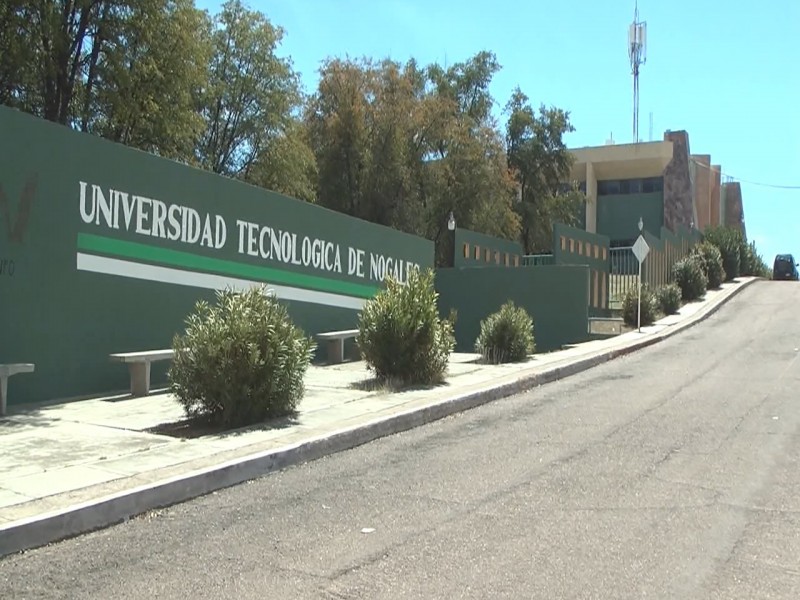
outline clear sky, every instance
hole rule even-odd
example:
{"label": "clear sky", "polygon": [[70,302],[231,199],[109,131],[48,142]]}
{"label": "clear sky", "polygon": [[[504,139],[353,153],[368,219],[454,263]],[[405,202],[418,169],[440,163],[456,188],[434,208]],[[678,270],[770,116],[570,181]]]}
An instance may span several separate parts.
{"label": "clear sky", "polygon": [[[279,54],[291,57],[309,93],[315,88],[320,61],[329,56],[415,58],[422,64],[459,62],[484,49],[494,52],[503,68],[494,80],[492,92],[498,103],[495,113],[499,116],[514,86],[519,85],[535,105],[542,103],[569,110],[576,131],[567,137],[569,147],[600,145],[611,135],[618,144],[632,142],[632,82],[627,53],[627,27],[633,18],[634,0],[487,1],[483,0],[249,0],[249,6],[262,12],[287,32]],[[712,164],[721,164],[723,173],[741,181],[747,232],[769,264],[776,253],[791,252],[800,258],[800,3],[795,0],[639,0],[640,19],[647,22],[648,42],[647,61],[640,73],[640,140],[650,140],[650,112],[653,116],[653,140],[662,139],[665,129],[688,131],[691,152],[711,155]],[[198,6],[215,13],[221,3],[217,0],[197,0]],[[796,187],[792,189],[776,189],[755,183]]]}

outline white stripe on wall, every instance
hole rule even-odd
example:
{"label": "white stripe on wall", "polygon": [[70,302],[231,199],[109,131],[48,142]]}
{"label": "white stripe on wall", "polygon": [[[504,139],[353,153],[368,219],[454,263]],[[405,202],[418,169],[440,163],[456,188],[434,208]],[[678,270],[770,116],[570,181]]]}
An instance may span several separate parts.
{"label": "white stripe on wall", "polygon": [[[212,290],[219,290],[229,287],[240,291],[261,284],[256,281],[170,268],[81,253],[77,253],[77,269],[96,273]],[[285,286],[267,284],[268,289],[273,290],[278,298],[283,300],[303,302],[356,310],[361,310],[365,303],[365,299],[336,294]]]}

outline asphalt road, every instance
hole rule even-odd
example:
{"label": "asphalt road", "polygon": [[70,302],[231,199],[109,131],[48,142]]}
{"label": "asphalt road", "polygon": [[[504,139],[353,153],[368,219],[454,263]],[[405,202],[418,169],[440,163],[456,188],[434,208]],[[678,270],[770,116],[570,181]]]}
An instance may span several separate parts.
{"label": "asphalt road", "polygon": [[800,598],[800,316],[800,283],[758,282],[740,294],[707,321],[660,344],[563,381],[426,426],[97,532],[0,561],[0,598],[138,599],[313,598],[336,600],[363,598],[483,598],[712,599]]}

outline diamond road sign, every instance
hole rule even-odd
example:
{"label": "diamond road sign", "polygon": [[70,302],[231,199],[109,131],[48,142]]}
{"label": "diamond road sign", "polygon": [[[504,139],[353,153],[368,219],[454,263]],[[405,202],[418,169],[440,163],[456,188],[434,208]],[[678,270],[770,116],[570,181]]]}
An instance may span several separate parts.
{"label": "diamond road sign", "polygon": [[649,246],[646,242],[644,238],[640,235],[635,243],[632,248],[632,250],[639,263],[643,262],[647,256],[650,250]]}

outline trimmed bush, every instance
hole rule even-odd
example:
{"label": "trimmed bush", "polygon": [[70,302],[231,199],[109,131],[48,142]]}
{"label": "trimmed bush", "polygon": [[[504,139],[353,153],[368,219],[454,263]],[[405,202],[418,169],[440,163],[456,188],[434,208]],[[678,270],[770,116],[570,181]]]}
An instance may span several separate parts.
{"label": "trimmed bush", "polygon": [[741,257],[741,249],[744,241],[740,232],[731,228],[721,227],[717,227],[709,228],[704,234],[704,241],[715,245],[720,251],[722,257],[723,267],[726,277],[725,281],[732,280],[740,275]]}
{"label": "trimmed bush", "polygon": [[[657,309],[657,299],[651,287],[643,283],[641,293],[641,325],[646,326],[652,324],[655,320]],[[637,286],[632,286],[626,293],[623,299],[623,320],[629,326],[636,327],[637,323],[638,299],[638,290]]]}
{"label": "trimmed bush", "polygon": [[533,326],[533,320],[524,308],[515,306],[513,302],[509,301],[502,306],[499,311],[492,314],[480,323],[480,332],[475,344],[476,352],[480,353],[485,360],[494,364],[510,362],[519,362],[526,359],[535,349]]}
{"label": "trimmed bush", "polygon": [[680,287],[675,283],[670,283],[658,289],[656,294],[659,307],[662,313],[666,315],[671,315],[676,313],[681,307],[682,292]]}
{"label": "trimmed bush", "polygon": [[243,292],[217,291],[215,306],[203,301],[197,302],[194,313],[187,318],[185,335],[175,335],[173,343],[175,354],[169,373],[170,389],[190,418],[205,418],[212,424],[228,427],[242,426],[293,413],[304,393],[303,379],[315,349],[315,343],[293,324],[284,306],[262,286]]}
{"label": "trimmed bush", "polygon": [[718,289],[726,279],[721,252],[718,247],[708,242],[704,242],[693,248],[693,253],[700,258],[703,269],[707,279],[707,289]]}
{"label": "trimmed bush", "polygon": [[703,269],[702,259],[696,255],[690,255],[685,258],[677,262],[673,267],[673,279],[681,289],[682,299],[685,301],[692,301],[697,300],[703,297],[708,285],[708,280]]}
{"label": "trimmed bush", "polygon": [[378,380],[403,385],[431,384],[442,381],[447,371],[450,354],[455,346],[452,320],[439,318],[432,269],[422,273],[413,269],[408,276],[408,281],[403,284],[392,278],[386,279],[386,287],[365,304],[359,319],[357,342],[363,358]]}

